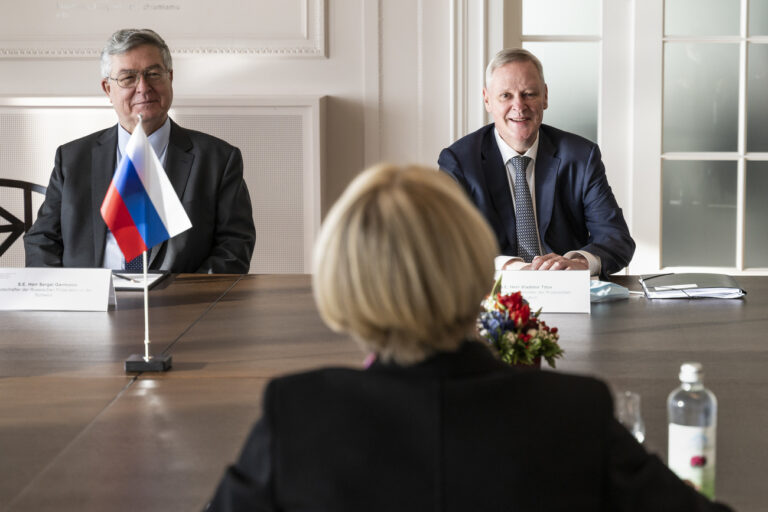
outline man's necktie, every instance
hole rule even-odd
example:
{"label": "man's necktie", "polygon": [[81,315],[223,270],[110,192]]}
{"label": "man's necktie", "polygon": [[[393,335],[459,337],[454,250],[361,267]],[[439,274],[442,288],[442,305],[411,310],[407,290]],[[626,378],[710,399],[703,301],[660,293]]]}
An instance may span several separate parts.
{"label": "man's necktie", "polygon": [[539,255],[539,247],[536,222],[530,193],[526,177],[526,170],[528,163],[531,159],[527,157],[515,156],[509,160],[515,172],[514,184],[516,225],[518,250],[516,254],[526,262],[531,262],[534,256]]}
{"label": "man's necktie", "polygon": [[143,267],[142,256],[140,255],[131,260],[126,262],[125,266],[125,270],[131,272],[143,272]]}

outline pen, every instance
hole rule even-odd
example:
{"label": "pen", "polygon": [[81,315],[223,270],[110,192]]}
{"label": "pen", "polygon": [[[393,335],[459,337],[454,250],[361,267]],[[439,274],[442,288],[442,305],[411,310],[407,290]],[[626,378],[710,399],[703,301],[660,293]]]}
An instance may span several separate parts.
{"label": "pen", "polygon": [[641,283],[649,280],[664,276],[671,275],[674,273],[660,273],[662,274],[658,274],[643,276],[640,277],[639,280]]}
{"label": "pen", "polygon": [[113,273],[113,275],[122,279],[136,283],[140,283],[139,284],[143,283],[143,280],[141,280],[117,273]]}

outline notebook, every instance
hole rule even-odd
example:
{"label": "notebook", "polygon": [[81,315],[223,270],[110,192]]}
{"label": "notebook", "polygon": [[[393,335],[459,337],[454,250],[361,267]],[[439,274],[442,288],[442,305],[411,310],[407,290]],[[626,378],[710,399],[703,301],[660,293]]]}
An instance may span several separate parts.
{"label": "notebook", "polygon": [[747,292],[740,288],[736,280],[731,276],[723,274],[707,273],[672,273],[657,275],[644,276],[639,279],[647,298],[742,298]]}

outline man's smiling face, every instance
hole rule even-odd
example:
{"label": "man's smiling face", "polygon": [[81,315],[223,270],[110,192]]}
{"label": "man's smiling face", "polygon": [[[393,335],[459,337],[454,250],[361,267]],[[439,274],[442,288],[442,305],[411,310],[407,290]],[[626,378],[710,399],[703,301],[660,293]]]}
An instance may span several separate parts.
{"label": "man's smiling face", "polygon": [[528,61],[514,61],[501,66],[493,71],[490,82],[483,90],[485,108],[492,116],[497,130],[504,141],[519,153],[524,153],[534,142],[543,119],[543,112],[547,107],[547,87],[533,63]]}
{"label": "man's smiling face", "polygon": [[[109,98],[118,116],[120,124],[128,131],[132,132],[138,121],[138,114],[142,114],[144,131],[149,135],[165,123],[173,98],[172,82],[173,72],[165,69],[160,49],[152,45],[142,45],[132,49],[125,53],[112,56],[110,77],[116,78],[123,73],[130,72],[139,73],[139,81],[132,87],[126,88],[120,87],[116,81],[105,77],[102,81],[102,87]],[[168,72],[167,77],[150,85],[142,73],[153,70],[163,73]]]}

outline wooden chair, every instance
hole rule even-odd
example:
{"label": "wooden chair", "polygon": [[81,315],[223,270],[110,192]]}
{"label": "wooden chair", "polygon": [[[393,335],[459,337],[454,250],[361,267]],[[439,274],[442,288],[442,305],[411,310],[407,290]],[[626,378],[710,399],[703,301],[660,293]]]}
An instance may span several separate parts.
{"label": "wooden chair", "polygon": [[23,197],[23,212],[24,220],[20,219],[4,208],[0,204],[0,217],[9,222],[0,226],[0,234],[5,233],[10,233],[0,246],[0,257],[4,254],[19,237],[29,230],[33,223],[33,211],[32,192],[41,193],[44,197],[47,188],[37,184],[19,180],[0,178],[0,188],[5,188],[18,189]]}

